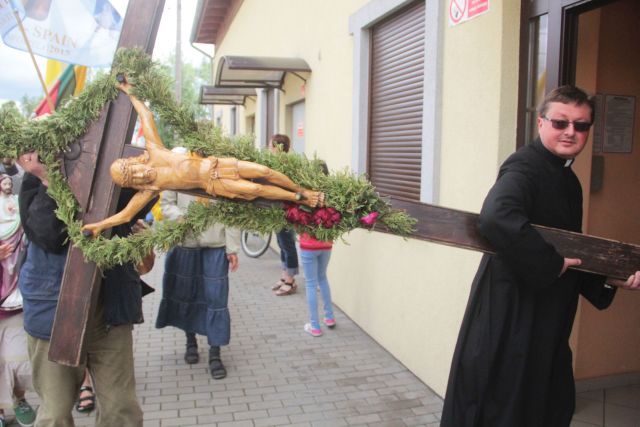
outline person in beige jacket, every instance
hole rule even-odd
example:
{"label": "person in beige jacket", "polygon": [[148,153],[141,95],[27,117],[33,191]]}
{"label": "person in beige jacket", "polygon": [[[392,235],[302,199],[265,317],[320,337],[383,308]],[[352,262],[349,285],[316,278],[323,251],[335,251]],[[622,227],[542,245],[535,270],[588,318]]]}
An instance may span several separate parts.
{"label": "person in beige jacket", "polygon": [[[226,377],[227,373],[220,356],[220,347],[228,344],[230,340],[230,317],[228,307],[229,282],[227,273],[238,269],[238,258],[237,253],[240,246],[240,231],[215,223],[200,235],[186,237],[180,245],[173,248],[166,255],[163,282],[163,295],[155,327],[174,326],[186,332],[186,350],[184,358],[186,363],[191,364],[199,363],[199,355],[196,334],[205,335],[210,346],[208,362],[211,375],[215,380]],[[161,199],[161,206],[164,219],[177,220],[185,214],[189,204],[193,202],[211,203],[211,201],[172,191],[163,191]]]}

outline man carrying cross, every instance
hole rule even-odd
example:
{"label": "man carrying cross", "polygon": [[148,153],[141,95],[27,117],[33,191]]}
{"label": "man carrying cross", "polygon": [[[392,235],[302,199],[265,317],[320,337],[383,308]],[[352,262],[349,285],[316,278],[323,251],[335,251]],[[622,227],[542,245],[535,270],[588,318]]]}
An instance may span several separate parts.
{"label": "man carrying cross", "polygon": [[[25,262],[20,272],[19,286],[23,296],[24,326],[28,336],[29,356],[33,371],[33,385],[42,402],[37,413],[36,423],[37,427],[73,426],[72,411],[85,375],[85,366],[89,369],[97,396],[98,411],[95,425],[105,427],[118,426],[137,427],[142,425],[142,412],[136,397],[133,358],[132,325],[143,321],[141,300],[143,285],[139,276],[131,262],[105,271],[97,306],[90,312],[80,366],[64,366],[48,359],[54,315],[59,302],[61,281],[69,247],[66,227],[55,215],[57,204],[47,193],[47,173],[36,152],[20,155],[18,162],[25,172],[19,200],[21,222],[30,241]],[[123,237],[132,232],[132,222],[113,229],[115,234]],[[132,195],[123,190],[119,203],[122,207]],[[150,204],[139,214],[143,215],[151,208]]]}
{"label": "man carrying cross", "polygon": [[[600,310],[609,307],[616,289],[606,284],[614,281],[603,276],[567,269],[581,264],[580,259],[564,258],[532,228],[532,223],[580,233],[582,220],[582,196],[580,184],[570,167],[573,160],[585,147],[594,113],[593,99],[577,87],[563,86],[549,93],[540,107],[538,121],[539,139],[517,151],[503,163],[496,182],[485,199],[478,223],[479,232],[496,248],[496,255],[484,255],[472,286],[471,293],[454,354],[442,416],[442,426],[540,427],[569,425],[575,408],[575,392],[569,338],[580,294]],[[640,289],[640,270],[618,285],[631,289]]]}

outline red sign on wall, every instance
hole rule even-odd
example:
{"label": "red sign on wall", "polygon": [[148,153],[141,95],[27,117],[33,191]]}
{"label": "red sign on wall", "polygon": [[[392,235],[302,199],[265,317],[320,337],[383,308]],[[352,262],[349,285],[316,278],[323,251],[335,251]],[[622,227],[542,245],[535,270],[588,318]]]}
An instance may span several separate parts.
{"label": "red sign on wall", "polygon": [[483,14],[489,10],[489,0],[449,0],[449,20],[450,26],[454,26]]}

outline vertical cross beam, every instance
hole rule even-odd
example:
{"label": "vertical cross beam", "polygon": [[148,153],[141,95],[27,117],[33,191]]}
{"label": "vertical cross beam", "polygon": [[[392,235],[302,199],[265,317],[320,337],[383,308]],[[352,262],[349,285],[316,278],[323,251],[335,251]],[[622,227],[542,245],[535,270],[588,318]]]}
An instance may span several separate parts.
{"label": "vertical cross beam", "polygon": [[[93,124],[81,141],[79,157],[66,163],[67,172],[70,186],[83,209],[83,223],[96,222],[114,213],[119,195],[119,189],[112,181],[109,175],[109,168],[112,162],[122,156],[126,142],[130,140],[135,122],[135,113],[129,100],[121,94],[115,102],[105,107],[98,121]],[[101,275],[94,262],[86,262],[81,251],[72,246],[69,250],[62,281],[61,289],[51,337],[49,359],[64,365],[79,366],[81,354],[90,309],[95,306],[98,297]],[[118,47],[140,47],[148,53],[152,52],[164,5],[164,0],[130,0],[124,20]]]}

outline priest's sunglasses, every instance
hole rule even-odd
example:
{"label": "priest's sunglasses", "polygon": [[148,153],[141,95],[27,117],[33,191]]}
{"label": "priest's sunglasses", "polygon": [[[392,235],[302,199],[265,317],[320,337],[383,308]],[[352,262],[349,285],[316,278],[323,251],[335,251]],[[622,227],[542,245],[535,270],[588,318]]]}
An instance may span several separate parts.
{"label": "priest's sunglasses", "polygon": [[576,132],[588,132],[592,124],[591,122],[575,121],[564,120],[558,119],[551,119],[545,116],[542,116],[542,119],[549,121],[554,129],[561,130],[567,129],[570,124],[572,124]]}

